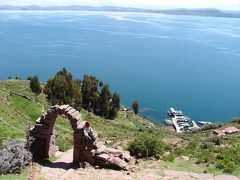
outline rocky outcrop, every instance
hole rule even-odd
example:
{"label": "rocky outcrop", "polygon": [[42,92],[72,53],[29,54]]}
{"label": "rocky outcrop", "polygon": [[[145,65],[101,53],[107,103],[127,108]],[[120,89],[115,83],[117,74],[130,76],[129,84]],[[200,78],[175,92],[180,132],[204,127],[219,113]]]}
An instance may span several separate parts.
{"label": "rocky outcrop", "polygon": [[55,155],[57,150],[55,133],[54,132],[54,127],[57,115],[61,115],[66,117],[69,119],[73,132],[74,145],[73,154],[73,162],[78,163],[87,162],[94,166],[106,167],[118,169],[122,169],[127,170],[128,168],[127,163],[133,159],[128,153],[120,150],[111,148],[107,148],[102,142],[98,142],[96,133],[93,134],[94,138],[94,141],[89,141],[84,138],[84,132],[83,128],[85,124],[79,111],[68,105],[56,105],[51,108],[37,120],[35,125],[30,131],[30,135],[35,139],[31,147],[31,150],[35,159],[43,158],[47,158]]}

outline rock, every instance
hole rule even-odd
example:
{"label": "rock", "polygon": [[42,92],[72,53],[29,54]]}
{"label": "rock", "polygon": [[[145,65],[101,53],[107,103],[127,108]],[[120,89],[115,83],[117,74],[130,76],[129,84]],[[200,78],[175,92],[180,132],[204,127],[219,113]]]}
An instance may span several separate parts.
{"label": "rock", "polygon": [[122,151],[112,148],[106,148],[105,151],[107,154],[111,154],[115,156],[120,156],[122,153]]}
{"label": "rock", "polygon": [[109,144],[113,141],[109,140],[105,140],[104,142],[105,144]]}
{"label": "rock", "polygon": [[150,160],[155,161],[156,161],[156,158],[154,157],[150,157]]}
{"label": "rock", "polygon": [[[99,145],[97,148],[95,153],[98,154],[103,154],[105,152],[106,148],[106,147],[107,146],[103,145],[99,148],[98,149]],[[96,146],[97,146],[97,145],[96,144]]]}
{"label": "rock", "polygon": [[124,160],[128,162],[130,162],[132,158],[129,153],[130,152],[123,152],[119,157]]}
{"label": "rock", "polygon": [[79,128],[79,130],[83,128],[86,122],[87,121],[81,121],[77,128],[78,130]]}
{"label": "rock", "polygon": [[75,112],[76,110],[75,109],[71,109],[71,110],[67,112],[68,117],[69,116]]}
{"label": "rock", "polygon": [[107,154],[102,154],[98,155],[95,155],[95,158],[103,161],[108,161],[110,158],[111,157]]}
{"label": "rock", "polygon": [[87,168],[91,168],[92,166],[90,163],[86,162],[80,162],[79,165],[79,167],[84,169]]}
{"label": "rock", "polygon": [[79,120],[83,119],[82,118],[81,114],[79,114],[75,117],[74,118],[74,119]]}
{"label": "rock", "polygon": [[117,146],[116,149],[122,151],[123,151],[123,148],[121,146]]}
{"label": "rock", "polygon": [[104,144],[100,141],[99,140],[96,144],[97,149],[101,148],[103,145]]}
{"label": "rock", "polygon": [[181,156],[179,157],[178,157],[174,160],[179,161],[189,161],[189,158],[186,156]]}
{"label": "rock", "polygon": [[116,168],[126,170],[127,168],[127,163],[123,160],[118,157],[112,157],[114,158],[110,158],[109,163],[110,161],[110,164],[114,166]]}
{"label": "rock", "polygon": [[76,111],[72,113],[71,112],[70,116],[73,120],[76,116],[80,115],[79,111]]}
{"label": "rock", "polygon": [[143,159],[137,159],[135,162],[135,164],[139,164],[143,162]]}

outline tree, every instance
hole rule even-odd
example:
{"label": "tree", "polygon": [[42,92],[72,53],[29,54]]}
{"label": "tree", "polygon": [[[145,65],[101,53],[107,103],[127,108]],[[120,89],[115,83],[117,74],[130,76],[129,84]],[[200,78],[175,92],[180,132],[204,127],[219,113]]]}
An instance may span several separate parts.
{"label": "tree", "polygon": [[99,84],[100,89],[103,85],[103,82],[101,80],[99,83]]}
{"label": "tree", "polygon": [[116,92],[113,94],[112,103],[113,108],[117,110],[118,112],[120,108],[120,95]]}
{"label": "tree", "polygon": [[37,95],[41,93],[42,92],[42,88],[41,88],[39,80],[37,76],[36,75],[34,76],[28,79],[30,79],[30,87],[32,91],[33,92]]}
{"label": "tree", "polygon": [[112,97],[112,96],[109,89],[109,85],[107,84],[105,84],[102,88],[100,96],[100,109],[101,107],[100,114],[104,117],[108,117],[110,109],[110,104]]}
{"label": "tree", "polygon": [[84,79],[83,79],[81,88],[82,92],[83,106],[83,108],[90,110],[93,110],[95,112],[98,107],[99,94],[98,87],[98,81],[95,76],[92,76],[84,75]]}
{"label": "tree", "polygon": [[68,72],[66,68],[63,68],[61,71],[57,72],[57,73],[54,77],[49,79],[44,89],[44,92],[47,96],[48,101],[53,105],[58,104],[68,104],[74,107],[79,110],[81,109],[82,104],[82,100],[81,85],[81,81],[77,79],[78,80],[74,80],[72,74]]}
{"label": "tree", "polygon": [[135,100],[132,105],[132,107],[134,111],[135,114],[138,114],[139,108],[139,104],[137,100]]}
{"label": "tree", "polygon": [[109,112],[108,117],[110,119],[114,119],[117,115],[118,110],[119,112],[120,106],[120,95],[118,93],[114,93],[113,96],[112,100],[110,104],[111,107]]}

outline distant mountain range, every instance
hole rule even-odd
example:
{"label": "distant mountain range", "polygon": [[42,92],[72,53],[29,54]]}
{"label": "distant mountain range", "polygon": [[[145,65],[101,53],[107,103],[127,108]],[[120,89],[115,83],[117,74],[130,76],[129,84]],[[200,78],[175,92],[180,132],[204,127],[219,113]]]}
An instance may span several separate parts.
{"label": "distant mountain range", "polygon": [[153,13],[157,13],[175,15],[182,15],[203,16],[223,17],[232,18],[240,18],[240,11],[226,11],[215,9],[183,9],[185,8],[177,9],[146,9],[132,8],[124,7],[104,6],[97,7],[93,6],[51,6],[45,7],[33,5],[31,6],[12,6],[7,5],[3,6],[0,6],[0,10],[56,10],[54,11],[59,10],[80,11],[100,11],[121,12],[138,12]]}

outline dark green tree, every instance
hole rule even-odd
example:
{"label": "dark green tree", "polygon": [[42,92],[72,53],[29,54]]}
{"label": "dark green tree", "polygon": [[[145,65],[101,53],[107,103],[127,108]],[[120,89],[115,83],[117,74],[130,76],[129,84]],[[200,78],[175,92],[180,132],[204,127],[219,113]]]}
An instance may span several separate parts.
{"label": "dark green tree", "polygon": [[108,116],[109,119],[114,119],[117,115],[117,113],[120,109],[120,95],[118,93],[114,93],[110,104],[110,110]]}
{"label": "dark green tree", "polygon": [[107,84],[105,84],[102,88],[100,95],[100,104],[99,104],[101,109],[100,112],[100,113],[102,116],[107,118],[109,114],[110,108],[111,108],[110,105],[112,97],[112,96],[109,89],[109,85]]}
{"label": "dark green tree", "polygon": [[42,88],[41,88],[39,80],[37,76],[36,75],[34,76],[30,78],[29,77],[30,83],[30,87],[32,91],[33,92],[37,95],[41,93],[42,92]]}
{"label": "dark green tree", "polygon": [[135,114],[138,114],[139,110],[139,104],[137,100],[135,100],[132,105],[133,110]]}
{"label": "dark green tree", "polygon": [[47,96],[48,101],[53,105],[58,104],[68,104],[74,107],[79,110],[81,109],[82,103],[81,83],[81,81],[79,80],[74,80],[72,74],[68,72],[66,68],[63,68],[61,71],[57,72],[57,74],[52,78],[48,80],[46,85],[44,89],[44,92]]}
{"label": "dark green tree", "polygon": [[98,85],[98,81],[95,76],[92,76],[84,75],[84,79],[83,79],[81,88],[82,92],[83,102],[83,108],[94,111],[95,112],[98,107],[99,97]]}
{"label": "dark green tree", "polygon": [[120,95],[116,92],[113,94],[112,103],[113,108],[117,110],[118,112],[120,109]]}

